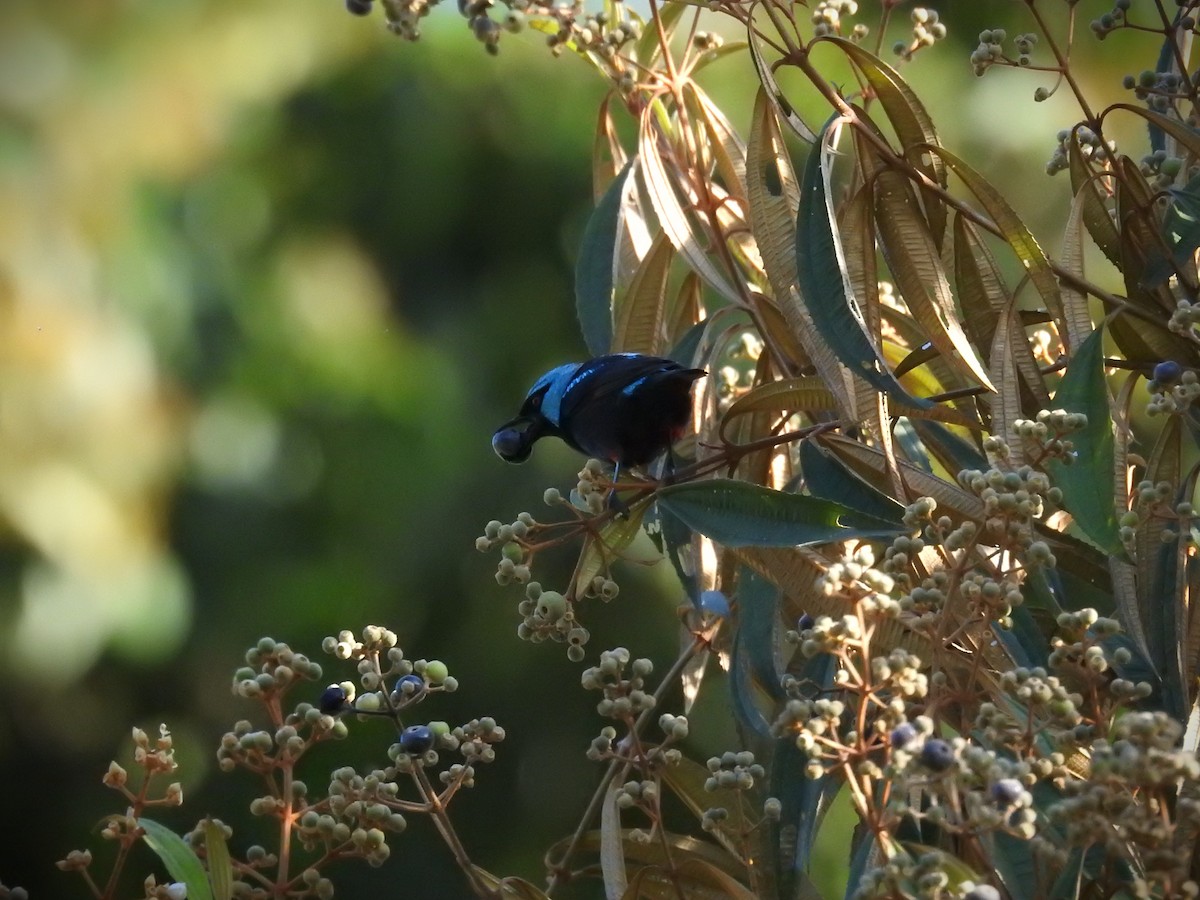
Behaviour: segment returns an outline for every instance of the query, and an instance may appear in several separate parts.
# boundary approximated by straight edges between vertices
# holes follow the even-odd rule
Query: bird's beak
[[[527,460],[531,453],[533,443],[542,436],[542,429],[537,421],[522,416],[518,416],[498,428],[492,437],[492,446],[495,453],[502,459],[510,463],[521,463]]]

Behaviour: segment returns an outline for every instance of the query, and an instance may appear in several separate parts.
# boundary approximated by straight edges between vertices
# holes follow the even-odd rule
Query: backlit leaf
[[[144,832],[143,839],[165,865],[173,879],[186,885],[188,900],[214,900],[207,873],[200,859],[188,844],[177,833],[153,820],[139,817],[138,825]]]

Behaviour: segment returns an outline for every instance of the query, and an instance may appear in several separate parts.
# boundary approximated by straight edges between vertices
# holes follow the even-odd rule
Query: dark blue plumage
[[[518,415],[497,429],[492,440],[494,451],[508,462],[523,462],[530,454],[533,443],[545,436],[558,437],[575,449],[591,457],[609,460],[621,467],[645,465],[661,454],[684,432],[690,415],[690,393],[693,382],[706,374],[704,370],[684,368],[670,359],[629,353],[600,356],[585,362],[562,365],[544,374],[530,389]]]

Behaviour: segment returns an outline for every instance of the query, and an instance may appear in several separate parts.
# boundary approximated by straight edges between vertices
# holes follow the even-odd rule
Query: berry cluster
[[[938,10],[922,7],[915,7],[911,13],[911,20],[913,25],[911,38],[908,42],[900,41],[893,44],[893,53],[907,61],[922,49],[933,46],[936,41],[944,39],[947,34],[947,28],[939,19]]]
[[[1146,384],[1150,395],[1146,408],[1148,416],[1185,414],[1200,396],[1200,377],[1193,369],[1183,369],[1173,361],[1165,361],[1156,365],[1152,379]],[[1168,323],[1170,330],[1195,340],[1200,336],[1200,304],[1194,304],[1185,299],[1180,299]]]
[[[1090,22],[1089,26],[1093,33],[1099,40],[1103,40],[1113,31],[1126,25],[1126,14],[1132,4],[1132,0],[1116,0],[1112,9],[1108,12],[1103,14]]]
[[[979,44],[971,53],[970,62],[975,75],[982,76],[990,67],[998,65],[1029,67],[1032,63],[1031,55],[1034,47],[1039,41],[1036,33],[1023,33],[1016,36],[1013,41],[1016,57],[1006,55],[1003,44],[1007,39],[1007,32],[1002,28],[983,30],[979,35]],[[1034,97],[1041,100],[1046,97]]]
[[[847,19],[858,13],[858,3],[854,0],[820,0],[814,8],[811,16],[814,37],[833,36],[848,36],[851,41],[859,42],[866,38],[870,29],[865,24],[857,23],[848,28]]]
[[[1145,875],[1135,879],[1130,888],[1134,896],[1197,897],[1200,887],[1190,877],[1184,857],[1173,849],[1195,840],[1200,830],[1200,802],[1189,796],[1178,794],[1178,785],[1194,782],[1200,775],[1200,762],[1194,752],[1180,749],[1182,726],[1163,712],[1130,712],[1117,720],[1107,738],[1097,739],[1091,746],[1091,768],[1087,780],[1073,779],[1062,784],[1063,799],[1048,809],[1049,820],[1062,832],[1065,847],[1100,847],[1113,859],[1127,859],[1132,847],[1141,862]],[[1038,838],[1039,847],[1057,860],[1063,858],[1063,847],[1047,847],[1045,838]]]
[[[1046,164],[1045,172],[1051,176],[1070,168],[1070,153],[1071,141],[1075,142],[1083,158],[1094,161],[1102,165],[1108,165],[1117,155],[1117,143],[1112,140],[1106,140],[1086,125],[1080,125],[1072,129],[1062,129],[1057,132],[1055,148],[1051,157]]]

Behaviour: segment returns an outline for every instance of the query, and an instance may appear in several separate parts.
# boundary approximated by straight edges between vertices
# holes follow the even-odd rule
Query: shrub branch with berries
[[[505,730],[486,717],[455,727],[418,718],[419,704],[458,685],[439,661],[407,660],[386,628],[329,638],[324,648],[358,675],[319,690],[319,667],[270,639],[251,650],[234,690],[262,707],[262,723],[240,722],[219,743],[222,770],[253,775],[261,790],[251,811],[279,823],[279,846],[244,848],[214,819],[197,826],[171,858],[205,861],[198,877],[237,896],[331,896],[325,864],[342,857],[383,865],[409,816],[429,815],[476,895],[544,898],[579,879],[598,876],[608,897],[812,897],[818,883],[860,898],[1190,897],[1200,894],[1197,716],[1200,675],[1196,501],[1200,351],[1200,127],[1194,43],[1200,0],[1122,0],[1082,28],[1080,3],[1041,0],[1009,5],[1012,21],[982,31],[961,68],[982,78],[1036,79],[1029,103],[1065,96],[1075,110],[1058,128],[1049,164],[1019,177],[1070,179],[1057,234],[1035,235],[989,173],[941,142],[935,121],[971,101],[969,77],[921,98],[901,73],[945,40],[955,15],[898,3],[650,0],[645,17],[623,3],[460,0],[458,11],[491,54],[519,31],[540,31],[553,54],[582,58],[610,88],[600,108],[592,167],[596,208],[582,240],[575,300],[591,362],[557,368],[535,382],[520,414],[493,437],[498,454],[519,463],[542,435],[605,451],[543,497],[549,513],[488,522],[475,548],[499,556],[494,578],[515,599],[520,639],[564,644],[604,723],[588,748],[600,780],[574,831],[547,852],[543,886],[484,873],[457,837],[447,807],[493,757]],[[635,654],[638,635],[596,653],[587,625],[646,599],[618,583],[630,565],[663,564],[675,571],[682,651],[666,666]],[[691,409],[650,464],[618,421],[583,422],[587,404],[618,403],[636,415],[641,378],[615,387],[599,373],[642,364],[665,378],[679,372]],[[376,770],[337,769],[318,793],[296,777],[310,747],[380,723],[394,729]],[[124,850],[143,837],[172,855],[146,810],[182,799],[175,788],[156,798],[114,768],[105,779],[130,805],[101,832]],[[741,131],[702,86],[717,63],[757,74]],[[722,691],[738,747],[701,749],[694,724],[700,691]],[[1078,70],[1076,48],[1100,40],[1143,68],[1108,86]],[[429,0],[378,0],[389,29],[414,41]],[[154,747],[136,732],[144,783],[174,766],[166,731]],[[814,869],[818,840],[848,848],[840,875]],[[570,578],[553,584],[545,554],[563,546],[579,554]],[[83,875],[95,896],[109,896],[80,852],[60,864]],[[1113,138],[1116,121],[1136,123],[1146,145],[1130,151]],[[346,0],[351,13],[372,15],[373,0]],[[169,896],[174,886],[147,882],[147,896]],[[847,802],[856,825],[826,812]]]

